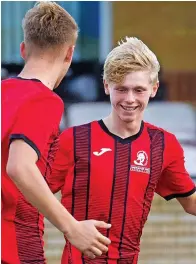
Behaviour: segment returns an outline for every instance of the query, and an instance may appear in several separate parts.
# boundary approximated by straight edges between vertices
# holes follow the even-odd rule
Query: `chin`
[[[121,115],[120,119],[124,122],[127,123],[131,123],[135,121],[136,119],[132,117],[127,117],[129,116],[125,117],[126,116],[122,117]]]

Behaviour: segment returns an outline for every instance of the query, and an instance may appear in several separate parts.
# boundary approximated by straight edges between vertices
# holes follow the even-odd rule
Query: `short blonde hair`
[[[64,9],[60,6],[54,2],[41,1],[36,3],[34,7],[27,12],[23,20],[22,26],[24,33],[24,40],[26,43],[33,44],[41,48],[46,48],[55,46],[60,45],[66,43],[75,43],[78,33],[78,28],[77,24],[72,16]]]
[[[105,62],[104,67],[104,72],[103,77],[106,82],[118,83],[122,83],[126,75],[131,72],[143,70],[144,71],[146,70],[150,72],[150,80],[153,84],[158,81],[158,73],[160,69],[160,65],[154,53],[140,40],[134,37],[126,37],[124,41],[119,42],[119,46],[115,47],[108,55]]]

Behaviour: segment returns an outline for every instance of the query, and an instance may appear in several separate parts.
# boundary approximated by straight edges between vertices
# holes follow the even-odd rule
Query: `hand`
[[[84,221],[74,221],[74,224],[65,235],[69,242],[78,249],[85,255],[92,259],[96,256],[100,256],[108,251],[108,245],[112,242],[108,238],[102,235],[97,229],[98,228],[103,228],[107,229],[111,227],[111,224],[108,224],[102,221],[91,220],[88,220]]]

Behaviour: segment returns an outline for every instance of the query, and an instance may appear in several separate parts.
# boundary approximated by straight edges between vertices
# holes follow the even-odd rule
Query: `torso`
[[[107,256],[103,256],[99,259],[106,259],[105,262],[92,262],[95,263],[109,263],[108,260],[126,259],[130,259],[139,252],[140,237],[142,233],[142,229],[146,221],[159,177],[163,168],[164,138],[164,133],[157,128],[146,124],[142,125],[140,131],[137,135],[126,139],[122,139],[109,133],[104,125],[102,121],[76,127],[73,130],[74,138],[73,143],[73,162],[66,177],[63,193],[62,202],[77,220],[93,219],[105,221],[112,224],[112,228],[107,231],[101,230],[102,233],[110,238],[112,242]]]

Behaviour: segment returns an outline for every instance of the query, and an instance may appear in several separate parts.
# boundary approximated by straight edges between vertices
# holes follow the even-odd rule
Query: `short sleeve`
[[[12,127],[10,134],[10,143],[16,139],[22,139],[33,148],[36,152],[39,158],[43,152],[46,145],[50,137],[54,130],[58,128],[63,111],[63,103],[60,98],[55,95],[51,94],[51,96],[45,95],[40,95],[33,99],[29,100],[21,106],[20,110],[18,112],[17,117]]]
[[[66,180],[66,177],[71,166],[73,167],[74,166],[73,147],[73,137],[72,128],[70,128],[61,133],[59,137],[59,148],[55,156],[55,158],[52,167],[52,172],[47,178],[47,182],[52,192],[55,193],[59,191],[64,185]]]
[[[167,200],[180,197],[186,197],[192,194],[196,191],[195,184],[186,170],[185,165],[184,152],[180,144],[177,140],[175,136],[171,134],[165,143],[165,149],[164,158],[166,161],[166,166],[163,171],[157,186],[156,191],[159,195],[163,197]]]

